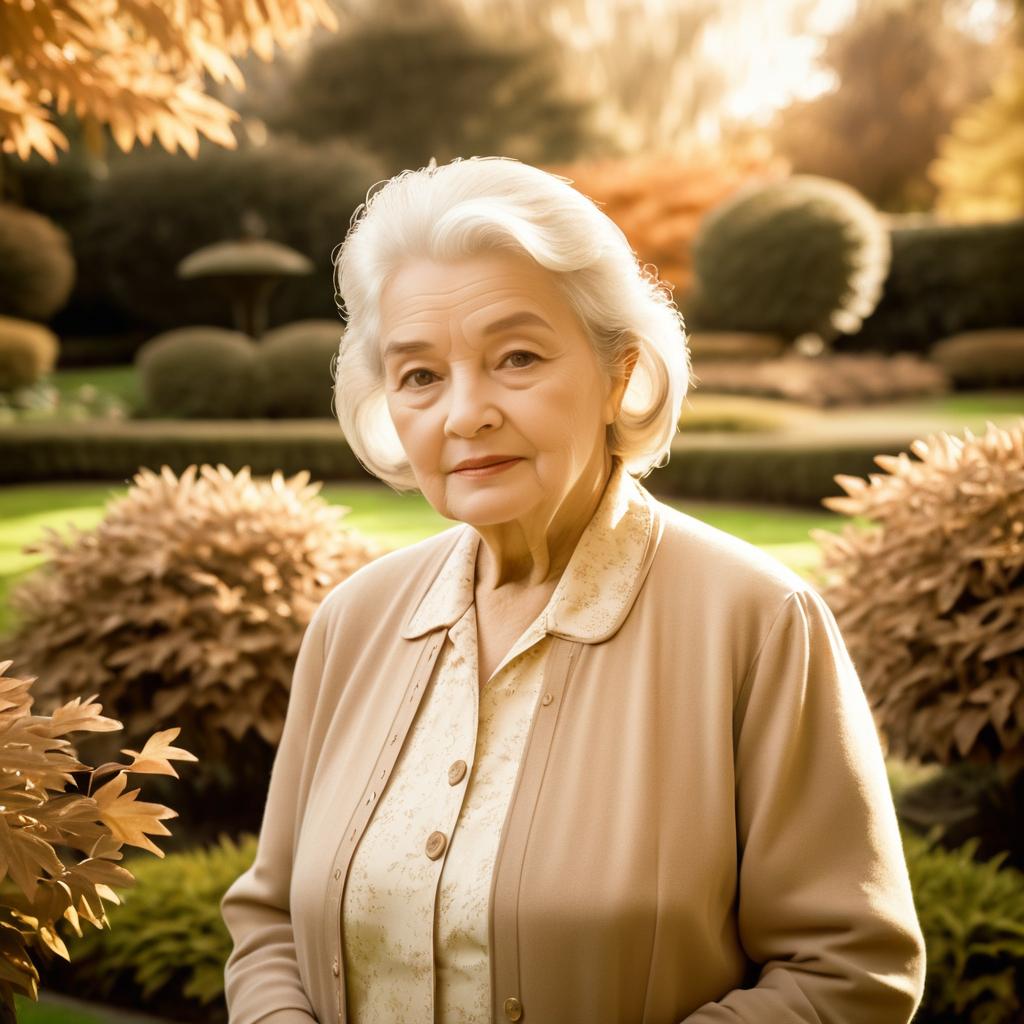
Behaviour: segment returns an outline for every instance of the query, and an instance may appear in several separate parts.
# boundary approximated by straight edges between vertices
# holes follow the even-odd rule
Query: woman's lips
[[[484,477],[498,474],[508,468],[522,460],[520,457],[482,467],[469,468],[455,471],[458,475],[469,477]]]

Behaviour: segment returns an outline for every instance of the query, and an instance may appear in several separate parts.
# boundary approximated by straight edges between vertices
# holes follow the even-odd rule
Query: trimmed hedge
[[[1020,286],[1020,260],[1024,245],[1024,218],[1008,222],[960,225],[908,223],[891,229],[892,261],[880,303],[856,334],[843,336],[834,343],[836,351],[910,351],[926,354],[933,342],[964,331],[1000,327],[1024,326],[1024,290]]]
[[[64,479],[116,479],[126,482],[142,465],[158,470],[165,463],[178,474],[192,463],[223,463],[235,471],[248,464],[254,474],[263,475],[278,469],[288,475],[307,468],[315,480],[376,480],[361,467],[333,421],[251,421],[226,421],[87,423],[34,423],[0,428],[0,483],[36,482]],[[896,454],[908,449],[913,437],[894,432],[891,438],[844,439],[743,434],[686,434],[676,438],[670,464],[654,472],[643,482],[652,492],[686,498],[758,501],[819,507],[822,497],[844,494],[832,478],[837,474],[866,476],[877,471],[876,453]]]
[[[127,863],[139,883],[122,894],[122,904],[107,909],[110,927],[100,931],[87,926],[81,939],[62,926],[72,959],[67,963],[56,957],[42,972],[44,987],[103,997],[125,1005],[205,1024],[225,1024],[227,1015],[223,992],[223,965],[231,951],[232,942],[218,907],[229,885],[252,864],[257,844],[254,834],[243,834],[235,840],[223,834],[217,844],[176,853],[159,860],[136,858]],[[979,862],[974,840],[954,851],[942,850],[912,831],[901,832],[917,911],[926,942],[928,967],[924,997],[913,1024],[1016,1024],[1020,1019],[1024,961],[1024,875],[1003,865],[1001,857]]]

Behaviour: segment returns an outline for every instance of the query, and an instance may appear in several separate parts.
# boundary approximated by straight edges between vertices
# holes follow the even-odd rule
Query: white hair
[[[506,157],[476,157],[398,174],[370,193],[357,211],[334,263],[338,304],[347,326],[334,367],[334,407],[341,429],[359,463],[398,492],[418,488],[387,407],[380,339],[380,296],[387,281],[405,263],[415,259],[453,260],[501,248],[524,254],[549,271],[578,318],[604,372],[613,380],[633,349],[638,355],[616,420],[607,426],[606,439],[610,454],[622,457],[627,472],[640,477],[667,463],[690,380],[690,362],[683,320],[667,289],[637,259],[622,231],[588,198],[570,186],[570,180]]]

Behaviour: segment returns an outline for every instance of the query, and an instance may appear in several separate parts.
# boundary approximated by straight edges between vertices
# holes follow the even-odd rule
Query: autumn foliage
[[[894,756],[947,764],[968,761],[995,766],[1009,779],[1024,769],[1024,420],[1010,430],[990,424],[984,436],[937,434],[910,446],[917,457],[878,455],[875,460],[886,472],[869,478],[836,476],[848,496],[823,499],[827,508],[851,516],[866,517],[870,526],[847,525],[840,535],[811,531],[823,548],[826,583],[822,590],[838,621],[880,727]]]
[[[68,141],[51,116],[53,107],[61,115],[73,111],[85,128],[86,137],[97,149],[102,147],[101,123],[107,125],[117,145],[127,153],[138,139],[147,146],[155,138],[171,153],[180,147],[195,157],[200,133],[228,149],[236,146],[231,124],[239,115],[203,91],[202,76],[242,89],[245,83],[234,58],[251,50],[268,62],[273,56],[275,42],[286,46],[307,35],[318,22],[334,30],[339,23],[325,0],[275,0],[271,3],[251,3],[246,0],[63,0],[40,2],[0,2],[0,141],[3,150],[26,160],[34,150],[53,163],[59,148],[68,149]]]
[[[132,759],[126,763],[110,762],[91,768],[79,760],[68,733],[106,732],[123,728],[120,722],[101,715],[102,706],[93,702],[95,695],[71,700],[44,717],[32,713],[31,679],[6,676],[10,660],[0,663],[0,961],[0,1006],[12,1020],[14,992],[37,999],[39,975],[29,953],[71,958],[55,926],[64,918],[81,937],[81,919],[101,928],[109,924],[101,901],[120,903],[114,888],[132,886],[136,879],[118,863],[122,858],[121,846],[132,845],[165,856],[148,835],[171,835],[162,820],[178,816],[170,807],[138,801],[139,788],[126,790],[128,773],[178,776],[170,760],[197,761],[189,751],[170,745],[180,731],[175,727],[152,734],[140,750],[121,750]],[[87,791],[78,790],[73,772],[88,772]]]
[[[110,503],[103,521],[94,529],[63,536],[52,530],[30,549],[48,556],[47,564],[16,586],[10,600],[18,620],[13,641],[19,653],[18,667],[40,676],[40,705],[98,691],[132,736],[160,727],[173,715],[203,760],[227,759],[240,743],[270,750],[276,748],[285,716],[295,659],[305,627],[328,590],[382,551],[340,522],[349,509],[326,504],[306,471],[287,479],[278,471],[267,481],[253,479],[247,467],[235,474],[225,466],[192,465],[178,477],[166,466],[159,474],[142,468],[125,496]]]

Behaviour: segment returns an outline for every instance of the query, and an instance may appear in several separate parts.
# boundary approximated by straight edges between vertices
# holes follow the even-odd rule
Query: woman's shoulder
[[[718,599],[734,604],[739,601],[777,608],[792,594],[814,589],[810,583],[771,554],[741,538],[656,499],[663,525],[656,561],[661,564],[659,576],[665,582],[686,580],[689,586],[698,589],[711,601]]]
[[[378,617],[386,611],[406,606],[406,599],[410,599],[438,570],[464,530],[468,528],[465,524],[456,524],[439,533],[385,553],[362,566],[326,593],[315,614],[335,621],[341,615],[354,613],[364,616]]]

